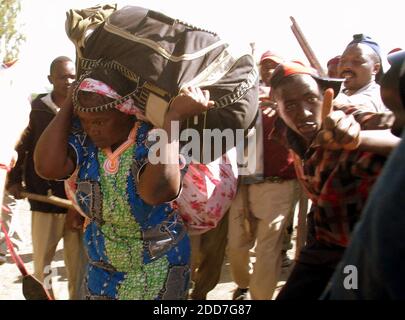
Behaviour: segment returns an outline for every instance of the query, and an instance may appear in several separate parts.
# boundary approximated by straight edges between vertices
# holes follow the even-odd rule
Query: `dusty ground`
[[[19,271],[9,255],[7,255],[7,262],[0,266],[0,300],[25,300],[22,291],[21,277]],[[15,223],[23,241],[18,241],[19,246],[18,251],[25,264],[28,271],[32,272],[33,268],[32,257],[32,250],[30,238],[30,228],[31,214],[26,203],[21,201]],[[68,299],[66,271],[64,266],[63,257],[63,242],[61,241],[58,246],[57,252],[52,267],[54,276],[52,278],[53,288],[56,299],[63,300]],[[232,296],[233,291],[236,287],[231,278],[228,261],[225,259],[222,269],[221,279],[217,286],[207,296],[208,300],[230,300]],[[292,267],[284,269],[279,280],[275,296],[286,280]],[[292,258],[294,254],[294,248],[287,253]]]

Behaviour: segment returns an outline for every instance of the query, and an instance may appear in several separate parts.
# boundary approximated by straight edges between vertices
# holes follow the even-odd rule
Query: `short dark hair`
[[[55,69],[57,64],[63,62],[74,62],[69,57],[65,56],[60,56],[56,58],[51,62],[50,69],[50,74],[52,74],[53,73]]]

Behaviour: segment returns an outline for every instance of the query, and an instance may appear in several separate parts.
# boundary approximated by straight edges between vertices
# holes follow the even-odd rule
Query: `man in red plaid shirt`
[[[275,71],[271,82],[281,119],[278,125],[285,128],[284,132],[289,146],[295,152],[297,176],[313,203],[308,219],[308,239],[288,280],[277,299],[316,299],[320,296],[350,240],[350,234],[359,216],[371,189],[383,166],[387,156],[397,144],[399,140],[391,134],[389,130],[382,130],[392,122],[390,114],[377,114],[358,112],[361,107],[349,106],[332,106],[333,92],[338,92],[340,83],[329,79],[319,77],[314,70],[297,63],[282,63]],[[391,119],[384,124],[385,119]],[[374,125],[377,130],[372,130]]]

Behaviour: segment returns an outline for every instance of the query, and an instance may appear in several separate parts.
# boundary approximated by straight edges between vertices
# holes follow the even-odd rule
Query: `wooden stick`
[[[26,192],[21,192],[21,195],[31,200],[47,203],[61,207],[63,207],[69,209],[74,209],[72,202],[69,200],[65,199],[55,196],[52,195],[48,196],[42,195]]]
[[[292,22],[291,28],[304,53],[306,56],[312,67],[317,70],[320,75],[324,77],[326,76],[326,74],[318,60],[300,28],[295,19],[291,16],[290,19]]]

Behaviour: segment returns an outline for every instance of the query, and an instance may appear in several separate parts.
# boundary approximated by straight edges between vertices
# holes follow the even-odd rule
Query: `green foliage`
[[[25,39],[24,35],[20,33],[19,26],[18,15],[21,10],[21,5],[20,0],[0,0],[0,56],[3,60],[3,62],[11,61],[17,59],[19,54],[19,48],[21,44]]]

